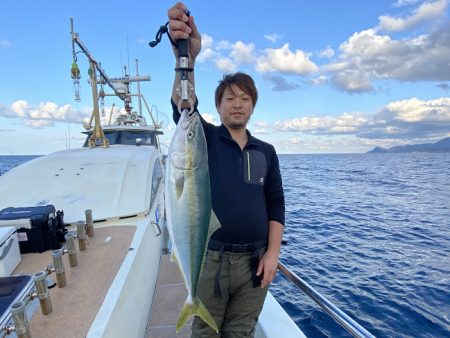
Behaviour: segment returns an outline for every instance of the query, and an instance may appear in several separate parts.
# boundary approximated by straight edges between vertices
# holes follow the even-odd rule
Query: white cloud
[[[212,48],[213,46],[214,41],[213,37],[212,37],[207,34],[201,34],[202,49],[205,48]]]
[[[203,48],[202,46],[202,49],[200,53],[197,57],[197,62],[202,63],[203,63],[209,60],[213,59],[219,55],[217,52],[216,52],[211,48]]]
[[[378,79],[393,79],[403,81],[448,81],[450,77],[450,70],[448,58],[450,54],[450,40],[449,25],[430,35],[423,35],[413,38],[407,38],[400,40],[394,40],[386,35],[381,35],[374,29],[370,29],[353,34],[349,39],[340,45],[339,49],[340,53],[338,59],[321,67],[322,71],[331,75],[331,82],[339,89],[351,92],[373,91],[372,81]]]
[[[306,135],[352,135],[358,138],[367,139],[397,139],[402,140],[438,138],[446,137],[450,129],[450,97],[424,101],[416,98],[391,102],[377,112],[371,115],[354,112],[343,113],[339,116],[305,116],[283,121],[277,121],[271,125],[259,121],[254,127],[258,130],[277,132],[297,132]]]
[[[301,75],[307,75],[317,71],[318,67],[309,59],[309,55],[301,50],[297,50],[293,52],[289,49],[289,45],[287,42],[283,47],[276,49],[266,49],[265,54],[257,59],[256,70],[262,73],[269,72],[274,72],[289,73]]]
[[[396,7],[400,7],[407,6],[415,4],[421,0],[396,0],[398,1],[391,6]]]
[[[213,38],[206,34],[202,34],[202,50],[196,60],[200,63],[204,63],[211,60],[221,71],[229,72],[234,71],[239,64],[253,63],[255,59],[255,47],[254,43],[245,44],[244,42],[238,41],[233,44],[226,40],[222,40],[217,43],[215,43]],[[228,55],[224,55],[227,51],[229,51]]]
[[[24,100],[18,100],[9,107],[5,106],[0,106],[0,116],[11,118],[21,118],[26,125],[33,127],[40,127],[51,126],[55,122],[80,123],[88,118],[92,109],[90,108],[77,109],[69,105],[59,106],[55,103],[51,102],[42,102],[37,106],[33,106]]]
[[[267,135],[271,134],[271,130],[270,129],[262,128],[256,128],[252,130],[253,135],[254,134],[263,135]]]
[[[209,113],[201,113],[202,117],[204,118],[206,122],[216,125],[216,126],[221,124],[220,123],[216,118],[218,115],[219,114],[214,115]]]
[[[264,35],[264,39],[265,38],[273,43],[274,43],[280,39],[283,36],[275,33],[274,34],[266,35]]]
[[[252,43],[221,41],[217,43],[213,38],[207,35],[205,45],[210,47],[204,48],[199,57],[199,62],[208,62],[223,72],[234,72],[240,65],[247,64],[253,65],[256,71],[265,75],[273,74],[273,79],[265,78],[273,83],[272,90],[289,90],[297,88],[298,84],[286,80],[282,75],[299,75],[305,78],[305,83],[312,85],[329,84],[337,89],[352,93],[374,92],[376,90],[384,90],[389,80],[394,80],[406,82],[424,81],[434,81],[442,83],[439,88],[446,90],[445,82],[450,81],[450,71],[448,54],[450,56],[450,21],[443,26],[435,25],[433,33],[410,37],[394,38],[376,28],[368,29],[354,33],[335,50],[330,45],[319,51],[311,52],[300,50],[291,50],[288,43],[278,48],[259,49]],[[419,6],[416,13],[428,13],[425,7]],[[431,8],[435,8],[443,2],[437,1],[430,3]],[[315,61],[322,57],[326,62],[319,66]]]
[[[24,120],[24,124],[33,128],[40,128],[49,127],[54,125],[54,122],[49,120]]]
[[[251,120],[249,129],[251,130],[252,134],[267,135],[272,134],[273,132],[273,128],[267,123],[263,121],[252,121]]]
[[[11,105],[10,115],[12,112],[12,115],[6,116],[11,117],[15,117],[15,115],[19,117],[24,117],[27,115],[27,111],[29,111],[31,110],[31,106],[24,100],[19,100],[15,102]]]
[[[202,63],[203,63],[215,57],[217,53],[213,50],[213,38],[207,34],[202,34],[202,48],[200,53],[197,57],[197,62]]]
[[[5,48],[10,46],[11,44],[11,42],[7,40],[0,40],[0,48],[3,47]]]
[[[217,68],[224,72],[234,72],[236,69],[236,64],[234,64],[232,60],[226,57],[222,57],[215,60],[215,65],[216,63]]]
[[[234,62],[239,64],[250,63],[254,61],[255,59],[254,51],[256,46],[252,43],[246,44],[241,41],[237,41],[232,47],[232,51],[230,52],[230,56],[233,60]]]
[[[202,63],[215,58],[219,55],[213,48],[214,44],[214,39],[210,36],[207,34],[202,34],[202,48],[200,53],[197,57],[197,62]]]
[[[315,85],[322,85],[327,83],[328,81],[327,77],[325,75],[321,75],[318,77],[314,78],[309,81],[310,84]]]
[[[274,128],[279,131],[291,131],[311,133],[341,134],[346,133],[352,133],[357,132],[359,127],[369,123],[369,118],[361,114],[353,113],[345,113],[337,117],[328,116],[320,117],[303,117],[285,121],[278,121],[274,123]]]
[[[342,89],[349,92],[356,93],[369,92],[374,90],[374,89],[368,76],[362,72],[356,69],[354,70],[350,69],[346,69],[338,73],[331,78],[331,83],[339,89]]]
[[[215,44],[216,51],[217,50],[224,50],[229,49],[233,46],[232,45],[229,41],[225,40],[222,40]]]
[[[442,98],[426,101],[420,100],[416,98],[411,98],[411,99],[392,102],[386,106],[386,111],[391,112],[396,120],[400,121],[413,123],[420,122],[438,122],[447,123],[450,129],[450,98]]]
[[[332,46],[326,46],[328,47],[323,50],[318,52],[317,54],[319,57],[326,58],[330,59],[331,58],[335,55],[335,51],[330,47]]]
[[[405,18],[400,18],[388,16],[379,16],[379,27],[384,30],[391,31],[401,31],[407,29],[413,28],[427,21],[430,21],[440,16],[445,15],[445,11],[448,4],[448,0],[439,0],[432,2],[426,2],[422,4],[416,9],[414,9],[410,15]]]

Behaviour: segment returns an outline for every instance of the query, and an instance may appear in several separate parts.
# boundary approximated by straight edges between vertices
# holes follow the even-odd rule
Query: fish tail
[[[194,315],[199,317],[206,323],[217,333],[219,332],[216,322],[200,299],[196,296],[191,303],[188,299],[184,304],[176,324],[176,332],[178,333],[191,316]]]

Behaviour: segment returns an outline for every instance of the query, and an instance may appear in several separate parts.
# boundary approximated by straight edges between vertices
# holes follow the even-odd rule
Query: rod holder
[[[11,312],[14,323],[14,330],[18,338],[31,338],[30,329],[28,319],[26,313],[26,303],[22,301],[18,301],[13,303],[11,307]]]
[[[36,290],[37,297],[39,300],[41,308],[43,315],[47,315],[53,312],[50,296],[48,290],[46,279],[47,274],[43,271],[39,271],[34,274],[34,279]]]
[[[57,249],[59,250],[54,250],[52,254],[53,260],[53,265],[55,270],[57,282],[58,287],[61,288],[66,287],[67,283],[64,264],[62,254],[63,256],[63,253],[61,249]]]
[[[93,223],[92,210],[88,209],[86,210],[85,211],[86,221],[87,229],[87,233],[88,237],[94,237],[94,230]]]
[[[66,243],[66,250],[69,256],[69,262],[71,267],[75,267],[78,266],[77,252],[75,246],[75,238],[73,233],[69,233],[65,235]]]
[[[82,251],[86,251],[87,240],[86,235],[86,226],[84,222],[77,222],[77,235],[79,246],[79,250]]]

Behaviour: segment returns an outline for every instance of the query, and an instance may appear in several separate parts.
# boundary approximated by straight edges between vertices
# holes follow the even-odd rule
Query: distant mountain
[[[435,143],[419,144],[408,145],[402,146],[395,146],[387,149],[380,147],[376,147],[366,153],[399,153],[422,152],[450,152],[450,136]]]

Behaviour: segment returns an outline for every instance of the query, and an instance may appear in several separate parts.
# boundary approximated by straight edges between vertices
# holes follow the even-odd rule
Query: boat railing
[[[310,298],[316,303],[338,323],[354,337],[363,338],[372,338],[376,337],[373,335],[344,312],[306,282],[285,266],[282,262],[278,262],[278,268],[282,274],[292,282],[306,294]]]

